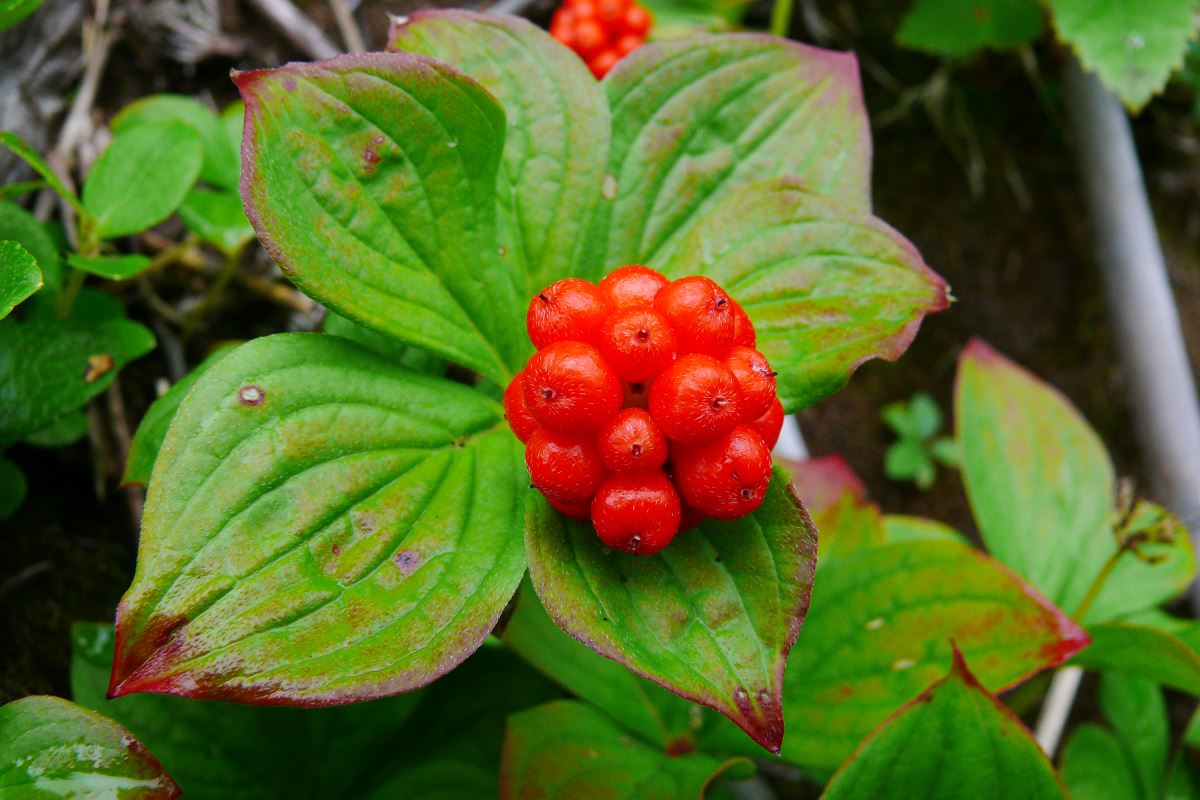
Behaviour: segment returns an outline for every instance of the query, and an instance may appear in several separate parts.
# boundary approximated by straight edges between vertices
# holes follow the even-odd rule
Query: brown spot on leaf
[[[695,752],[695,746],[689,737],[677,737],[667,742],[665,750],[668,757],[676,757],[689,754]]]
[[[83,377],[86,383],[91,383],[95,381],[112,370],[115,365],[112,355],[105,353],[88,355],[86,370]]]
[[[254,407],[261,406],[265,401],[265,391],[259,386],[255,384],[248,384],[239,389],[237,395],[238,403],[243,406]]]
[[[406,576],[411,575],[419,566],[421,562],[421,558],[420,554],[414,551],[404,550],[397,553],[393,557],[393,561],[402,574]]]

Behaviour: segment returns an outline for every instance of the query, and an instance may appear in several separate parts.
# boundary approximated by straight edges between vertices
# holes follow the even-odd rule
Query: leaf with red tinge
[[[927,800],[960,800],[967,797],[1025,798],[1029,800],[1062,800],[1067,793],[1049,761],[1025,726],[971,674],[961,652],[954,650],[951,672],[911,701],[871,734],[833,777],[822,796],[823,800],[873,800],[884,797],[918,797]]]
[[[702,797],[713,781],[727,772],[732,777],[745,778],[753,774],[753,765],[748,759],[738,758],[722,761],[702,753],[670,754],[637,740],[617,726],[611,718],[582,701],[559,700],[509,716],[501,764],[501,799],[506,800],[531,800],[549,797],[576,798],[609,798],[613,800],[671,800]]]
[[[1008,569],[972,548],[950,541],[907,541],[866,548],[822,561],[805,627],[789,662],[785,684],[785,717],[791,732],[782,755],[818,779],[827,777],[868,733],[900,704],[910,699],[947,669],[951,655],[951,639],[964,651],[984,685],[994,692],[1018,683],[1039,671],[1057,665],[1088,644],[1086,633]]]
[[[669,278],[701,273],[717,282],[744,307],[756,326],[758,347],[778,372],[778,394],[786,410],[797,411],[841,388],[860,365],[871,359],[895,360],[908,348],[925,316],[949,307],[947,283],[931,270],[910,242],[867,211],[814,192],[798,178],[783,178],[749,185],[713,204],[704,215],[696,218],[662,262],[656,264]]]
[[[784,666],[807,610],[816,556],[816,532],[783,473],[777,470],[761,509],[735,522],[707,521],[696,529],[681,534],[663,551],[653,556],[634,556],[608,550],[588,524],[563,518],[539,496],[530,497],[526,521],[526,548],[533,585],[551,617],[568,634],[675,693],[725,714],[767,750],[779,751],[784,735],[781,696]]]
[[[790,472],[795,490],[809,513],[820,535],[818,564],[828,558],[847,555],[862,547],[879,545],[884,542],[883,522],[878,506],[867,498],[866,489],[861,480],[839,454],[800,461],[785,459],[778,459]]]
[[[329,705],[394,694],[427,684],[460,663],[483,642],[517,587],[524,572],[521,524],[525,486],[518,443],[504,424],[501,405],[466,386],[403,369],[346,339],[319,334],[278,334],[243,344],[204,373],[187,394],[171,424],[150,478],[135,579],[118,608],[117,640],[110,691],[113,696],[141,691],[279,705]]]
[[[50,800],[67,797],[118,797],[127,800],[169,800],[180,795],[179,789],[157,760],[129,731],[102,715],[57,697],[29,696],[0,707],[0,797],[24,800]]]

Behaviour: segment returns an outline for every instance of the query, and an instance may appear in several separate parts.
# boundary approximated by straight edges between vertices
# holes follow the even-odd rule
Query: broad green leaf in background
[[[921,490],[928,490],[936,480],[936,465],[920,441],[909,439],[902,439],[891,444],[885,452],[884,469],[886,475],[890,480],[911,481]]]
[[[27,488],[26,480],[23,471],[13,462],[0,455],[0,521],[8,518],[18,510],[24,499]]]
[[[818,779],[828,776],[885,717],[946,671],[951,661],[951,641],[959,647],[986,688],[995,692],[1013,686],[1041,670],[1055,666],[1087,644],[1085,632],[1008,570],[975,550],[955,542],[910,540],[860,550],[849,556],[821,561],[803,636],[790,659],[785,684],[785,716],[790,734],[782,755]]]
[[[1064,610],[1074,613],[1117,546],[1113,530],[1115,469],[1099,437],[1064,396],[978,340],[971,341],[960,358],[956,391],[957,433],[962,452],[962,474],[980,532],[990,553],[1017,571]],[[1161,564],[1147,565],[1128,553],[1118,562],[1086,616],[1088,623],[1112,620],[1156,606],[1182,592],[1196,572],[1190,541],[1181,531]],[[1149,513],[1148,505],[1137,513]]]
[[[514,17],[439,10],[417,12],[392,27],[389,47],[444,60],[480,82],[503,105],[509,119],[497,194],[500,241],[509,258],[525,266],[524,296],[529,297],[558,278],[583,275],[581,267],[589,254],[586,238],[600,194],[610,134],[609,108],[602,90],[578,57],[526,20]]]
[[[185,396],[198,379],[233,350],[229,347],[223,347],[214,352],[153,402],[144,415],[131,442],[122,480],[123,485],[144,485],[148,483],[156,458],[166,436],[168,428]]]
[[[389,695],[425,685],[454,667],[479,646],[512,596],[524,571],[520,524],[527,485],[518,443],[504,424],[500,405],[466,386],[404,370],[352,342],[320,334],[278,334],[244,344],[205,373],[186,395],[167,433],[151,477],[134,581],[118,608],[118,638],[112,685],[114,695],[146,691],[273,704],[326,705]]]
[[[7,148],[24,161],[48,183],[62,198],[73,206],[77,212],[86,218],[88,213],[84,206],[76,195],[63,181],[50,165],[26,142],[13,132],[9,131],[0,131],[0,145]]]
[[[0,238],[18,242],[35,258],[42,273],[46,288],[56,293],[62,286],[62,270],[61,261],[54,241],[45,227],[33,215],[17,204],[0,200]]]
[[[194,188],[186,195],[178,209],[179,216],[187,227],[203,241],[216,247],[227,255],[232,255],[254,238],[254,231],[247,218],[240,197],[235,191]]]
[[[26,18],[41,6],[43,0],[0,0],[0,31],[4,31]]]
[[[923,540],[950,541],[962,544],[969,544],[966,538],[959,532],[949,526],[935,520],[905,515],[884,515],[883,522],[885,540],[890,543],[905,541]]]
[[[394,800],[406,797],[419,798],[423,800],[476,800],[498,796],[498,779],[495,771],[460,762],[450,758],[424,763],[402,770],[367,794],[364,800]]]
[[[1188,42],[1195,35],[1194,4],[1191,0],[1046,0],[1059,38],[1076,50],[1084,67],[1096,73],[1104,84],[1118,96],[1126,106],[1135,111],[1139,110],[1164,87],[1171,74],[1183,64]]]
[[[0,707],[0,798],[7,800],[45,800],[74,797],[101,798],[144,798],[148,800],[165,800],[179,796],[179,789],[159,763],[127,730],[101,715],[57,697],[31,695]]]
[[[841,456],[834,455],[802,461],[780,460],[792,476],[792,483],[819,533],[819,563],[830,557],[844,557],[864,547],[881,545],[885,541],[879,508],[867,499],[865,486]]]
[[[120,367],[152,350],[154,336],[144,326],[125,319],[108,319],[98,322],[73,316],[63,320],[33,315],[27,320],[19,321],[11,317],[0,322],[0,409],[0,446],[41,431],[107,388]]]
[[[1102,727],[1091,723],[1086,723],[1076,728],[1067,742],[1060,760],[1061,776],[1073,800],[1143,800],[1136,769],[1127,750],[1116,735]]]
[[[43,283],[42,274],[33,255],[16,241],[0,239],[0,319],[6,317],[13,308],[42,287]]]
[[[199,137],[190,126],[173,121],[136,125],[116,135],[92,166],[84,182],[82,194],[84,206],[95,221],[97,235],[101,238],[111,238],[142,232],[164,221],[175,211],[195,182],[200,170],[202,149]]]
[[[777,752],[783,739],[781,692],[784,665],[807,609],[816,555],[816,533],[783,473],[777,470],[763,504],[757,512],[734,522],[707,521],[654,556],[633,556],[607,550],[589,525],[562,517],[539,496],[530,497],[526,521],[526,547],[532,582],[551,617],[565,631],[599,652],[678,694],[725,714],[762,746]]]
[[[324,331],[329,334],[349,339],[378,353],[394,363],[418,371],[439,375],[445,375],[447,364],[444,359],[425,350],[404,343],[390,336],[355,322],[334,312],[328,312],[324,322]]]
[[[199,177],[213,186],[233,190],[237,190],[240,171],[240,156],[236,142],[227,136],[222,123],[215,112],[202,102],[185,96],[170,94],[155,94],[143,98],[127,106],[112,120],[111,127],[116,135],[142,125],[157,126],[164,122],[177,122],[189,127],[198,135],[202,148],[202,160]]]
[[[1155,800],[1161,796],[1161,786],[1167,765],[1170,742],[1170,735],[1166,704],[1160,686],[1152,681],[1111,671],[1101,676],[1099,687],[1100,706],[1128,754],[1140,787],[1139,795],[1146,800]]]
[[[1043,12],[1036,0],[924,0],[914,0],[896,35],[897,41],[903,46],[941,56],[956,58],[968,57],[986,48],[1005,50],[1031,43],[1040,37],[1043,31]]]
[[[930,395],[924,392],[917,392],[907,401],[894,402],[887,405],[881,410],[881,418],[899,437],[924,441],[934,436],[940,431],[942,424],[942,414],[937,404]]]
[[[459,768],[486,767],[492,790],[476,796],[494,796],[505,714],[554,698],[555,689],[505,651],[486,648],[433,688],[401,696],[331,708],[305,709],[262,707],[152,695],[134,695],[109,701],[105,697],[113,655],[113,626],[78,622],[73,628],[71,683],[76,702],[112,716],[132,731],[158,755],[189,798],[200,800],[289,800],[302,797],[357,800],[365,796],[385,798],[425,796],[386,788],[418,765],[450,757]]]
[[[927,800],[953,800],[981,796],[1043,800],[1066,798],[1064,787],[1030,732],[970,674],[961,654],[955,652],[951,673],[909,703],[870,736],[833,778],[822,796],[826,800],[872,800],[885,797],[909,797]]]
[[[88,273],[110,280],[125,280],[136,276],[144,271],[150,265],[151,260],[148,256],[140,254],[105,255],[88,257],[77,254],[70,254],[67,259],[67,264]]]
[[[1200,656],[1176,636],[1164,631],[1146,626],[1123,623],[1109,623],[1089,626],[1088,631],[1092,643],[1074,656],[1072,663],[1092,669],[1114,671],[1151,681],[1200,697]]]
[[[496,227],[496,179],[504,143],[505,111],[477,83],[445,64],[401,52],[346,55],[315,64],[292,64],[279,69],[238,73],[236,79],[247,107],[244,203],[261,241],[299,287],[330,307],[506,384],[530,349],[522,324],[525,305],[523,279],[515,263],[499,254]]]
[[[612,144],[601,196],[600,230],[607,232],[602,273],[622,264],[643,263],[662,270],[684,233],[720,205],[730,215],[729,199],[751,183],[792,175],[810,190],[837,200],[845,207],[865,212],[870,208],[870,136],[855,56],[760,35],[703,36],[643,46],[621,61],[603,82],[612,111]],[[720,244],[739,244],[737,225]],[[725,287],[742,302],[736,287]],[[751,311],[757,325],[763,322]]]
[[[859,364],[872,358],[897,359],[911,343],[924,316],[948,307],[947,284],[927,267],[910,242],[867,212],[806,190],[793,178],[754,185],[736,194],[722,192],[723,201],[714,203],[677,244],[666,262],[657,264],[670,277],[701,273],[718,282],[743,306],[756,324],[759,348],[778,372],[778,394],[787,412],[800,410],[842,387]]]
[[[65,446],[76,442],[86,434],[89,424],[86,412],[79,408],[64,415],[46,427],[23,437],[23,442],[45,448],[56,448]]]
[[[500,775],[502,800],[521,800],[551,797],[587,797],[626,798],[630,800],[680,800],[702,797],[707,786],[726,771],[744,778],[753,771],[751,761],[738,758],[723,762],[708,755],[695,753],[673,756],[637,741],[615,724],[611,718],[585,703],[571,700],[559,700],[510,716],[507,726]]]

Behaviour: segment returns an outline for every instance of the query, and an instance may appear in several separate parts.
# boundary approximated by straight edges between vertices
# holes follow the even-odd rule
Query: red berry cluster
[[[653,21],[650,11],[635,0],[566,0],[553,16],[550,27],[551,35],[576,52],[585,62],[597,78],[602,78],[622,58],[644,43]]]
[[[559,280],[534,297],[527,312],[528,333],[538,351],[505,390],[504,407],[510,426],[526,447],[526,461],[533,484],[562,514],[591,521],[605,544],[636,554],[658,553],[681,530],[688,530],[706,517],[736,520],[760,506],[771,476],[770,452],[780,433],[784,411],[776,395],[775,374],[756,348],[755,328],[743,309],[712,280],[696,276],[670,281],[651,268],[635,265],[618,268],[597,285],[581,279]]]

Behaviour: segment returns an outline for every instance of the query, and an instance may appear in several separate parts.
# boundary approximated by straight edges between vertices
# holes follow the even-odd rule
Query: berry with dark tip
[[[607,469],[615,473],[632,473],[661,469],[668,456],[668,444],[666,438],[646,410],[639,408],[626,408],[601,428],[597,436],[597,447],[602,462]]]
[[[623,396],[620,380],[594,346],[577,341],[561,341],[546,346],[532,356],[523,373],[523,387],[526,404],[533,417],[543,426],[565,432],[595,430],[620,409]]]
[[[732,304],[722,288],[710,279],[700,276],[692,276],[675,280],[659,291],[655,299],[655,307],[676,331],[677,347],[679,354],[698,353],[721,355],[733,344],[734,330],[734,314]]]
[[[533,297],[527,310],[526,321],[528,334],[535,347],[539,349],[558,341],[575,340],[594,343],[604,321],[613,308],[608,296],[595,285],[585,280],[568,278],[550,285]]]
[[[675,483],[685,502],[703,514],[719,519],[736,519],[751,513],[761,505],[770,482],[772,465],[770,451],[760,435],[747,426],[739,425],[726,435],[715,440],[673,451]]]
[[[686,444],[715,438],[731,430],[741,421],[740,394],[735,376],[725,365],[711,356],[700,354],[689,354],[679,358],[651,384],[648,408],[654,419],[669,439]]]
[[[776,375],[763,355],[757,351],[747,347],[734,347],[729,350],[724,359],[725,364],[733,374],[740,390],[741,410],[744,421],[752,421],[766,413],[776,398]]]
[[[599,339],[599,350],[623,381],[632,382],[644,381],[660,373],[674,361],[676,353],[676,339],[673,329],[662,316],[651,308],[629,308],[615,312],[609,316],[602,328]]]
[[[556,502],[569,504],[585,502],[594,495],[605,477],[605,471],[591,436],[558,432],[553,430],[539,429],[531,436],[526,448],[525,457],[532,484],[549,499]]]
[[[635,264],[621,267],[613,271],[599,282],[599,288],[606,294],[617,309],[622,309],[641,306],[653,307],[655,298],[658,292],[669,283],[668,279],[660,273],[642,265]]]
[[[618,475],[608,478],[597,491],[591,507],[592,521],[598,536],[606,545],[635,555],[652,555],[666,547],[678,531],[681,517],[681,508],[679,496],[670,480],[659,471],[632,475]]]

